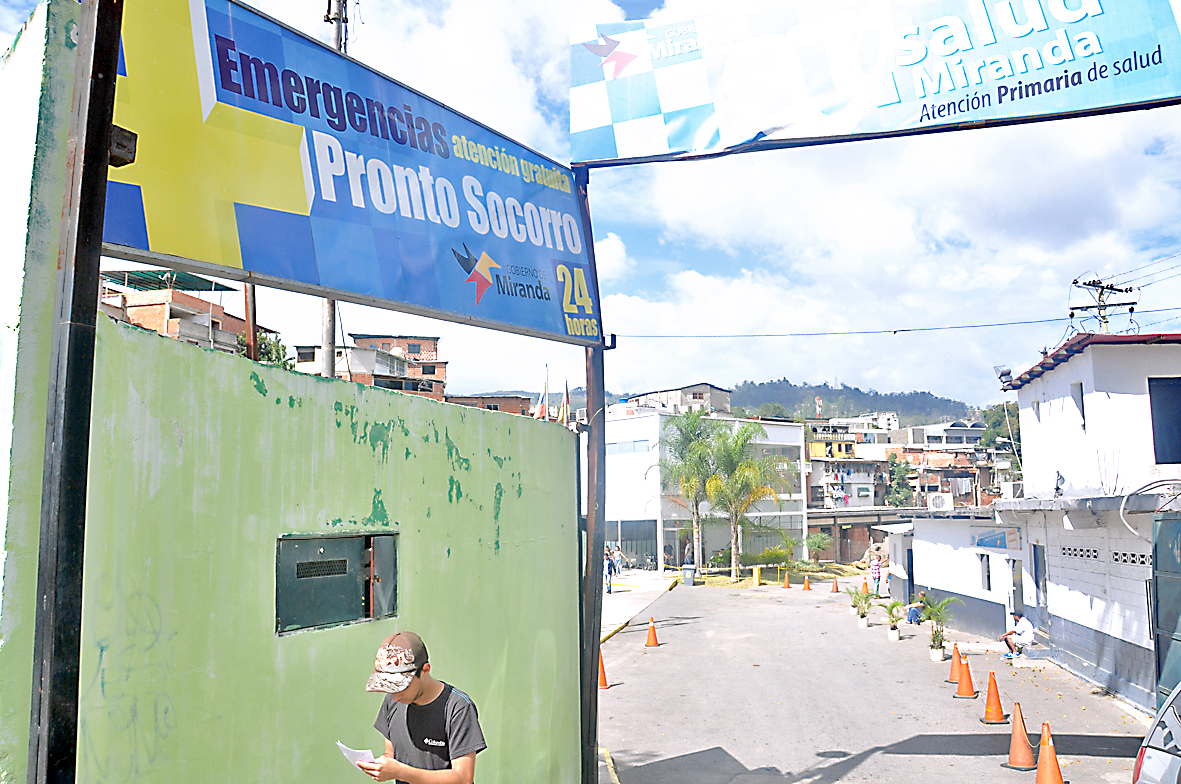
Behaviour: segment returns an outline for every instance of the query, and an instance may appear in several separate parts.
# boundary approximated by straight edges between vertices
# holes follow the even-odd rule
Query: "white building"
[[[912,589],[926,588],[936,596],[955,595],[964,603],[953,605],[953,628],[995,636],[1009,627],[1007,612],[1020,608],[1034,624],[1048,655],[1060,664],[1148,709],[1156,707],[1158,695],[1175,687],[1181,668],[1175,601],[1181,577],[1159,576],[1154,569],[1153,518],[1172,491],[1127,496],[1152,480],[1181,479],[1181,335],[1080,335],[1072,338],[1022,375],[1001,377],[1005,390],[1017,392],[1023,457],[1025,498],[996,500],[991,521],[975,510],[953,510],[961,516],[915,518],[911,537],[898,531],[889,538]],[[1155,631],[1150,624],[1149,605],[1164,602]]]
[[[645,406],[631,402],[609,405],[606,414],[606,542],[612,547],[619,543],[625,555],[643,565],[649,556],[656,564],[678,566],[685,560],[685,541],[691,541],[692,530],[691,513],[673,489],[662,487],[659,461],[662,451],[659,443],[666,423],[674,415],[670,407]],[[768,436],[755,442],[756,457],[778,456],[794,467],[794,481],[789,492],[781,495],[778,502],[763,502],[747,516],[756,525],[743,529],[743,552],[757,552],[783,543],[776,529],[792,530],[791,535],[802,541],[806,524],[804,489],[804,426],[796,422],[760,421]],[[726,524],[703,525],[703,553],[706,559],[730,546],[729,530]],[[736,427],[749,420],[715,415],[717,419]],[[710,510],[707,502],[702,507],[703,515]]]
[[[632,396],[627,402],[639,406],[647,406],[666,409],[673,415],[695,410],[704,410],[708,412],[730,413],[730,390],[703,382],[679,388],[653,391]]]
[[[830,424],[845,426],[851,432],[895,431],[899,429],[899,418],[896,412],[872,412],[853,417],[837,417],[828,419]]]
[[[957,420],[950,422],[933,424],[904,428],[890,434],[889,439],[891,443],[915,445],[932,445],[942,448],[969,447],[980,442],[986,427],[983,423]]]

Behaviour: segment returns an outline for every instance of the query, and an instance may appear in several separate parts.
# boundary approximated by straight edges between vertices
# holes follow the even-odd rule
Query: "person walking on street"
[[[613,559],[615,562],[616,570],[616,574],[622,575],[623,563],[623,555],[619,546],[617,544],[613,553]]]
[[[880,557],[875,556],[872,561],[870,569],[870,574],[873,584],[874,597],[879,599],[880,595],[879,589],[880,587],[881,569],[881,561]]]
[[[606,589],[606,593],[612,594],[612,575],[617,572],[615,562],[609,551],[605,549],[604,556],[604,574],[603,578]]]
[[[400,632],[386,638],[378,649],[374,671],[366,686],[366,691],[386,693],[374,726],[385,739],[385,754],[371,762],[359,761],[356,766],[376,781],[396,781],[414,784],[473,784],[476,754],[487,748],[479,723],[476,706],[466,694],[431,676],[426,646],[414,632]]]

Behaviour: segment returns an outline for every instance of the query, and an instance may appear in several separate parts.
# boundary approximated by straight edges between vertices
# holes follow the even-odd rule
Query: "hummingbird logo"
[[[464,256],[452,248],[452,251],[460,265],[469,275],[465,282],[475,283],[476,288],[476,304],[478,305],[483,295],[493,283],[491,268],[501,268],[486,252],[482,252],[478,260],[464,244]]]
[[[637,59],[636,55],[618,50],[619,42],[603,34],[599,34],[604,43],[583,43],[584,47],[597,56],[603,58],[600,67],[604,66],[608,63],[612,63],[613,67],[612,81],[616,80],[625,68],[633,61]]]

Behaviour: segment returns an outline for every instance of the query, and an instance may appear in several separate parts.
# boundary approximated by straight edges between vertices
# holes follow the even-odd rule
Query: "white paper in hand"
[[[337,744],[342,753],[350,763],[355,766],[357,762],[372,762],[375,758],[370,750],[358,750],[352,749],[337,740]]]

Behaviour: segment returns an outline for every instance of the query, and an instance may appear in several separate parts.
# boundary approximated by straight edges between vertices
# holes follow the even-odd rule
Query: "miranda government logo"
[[[465,244],[463,256],[453,248],[452,251],[460,265],[469,275],[465,282],[475,283],[476,289],[476,304],[478,305],[482,297],[489,287],[493,286],[493,274],[490,269],[501,267],[486,252],[482,252],[478,258],[474,256]]]
[[[637,56],[618,49],[620,43],[604,34],[600,34],[603,43],[584,43],[583,46],[592,53],[602,58],[601,67],[609,63],[613,63],[612,81],[616,80],[623,71]]]

